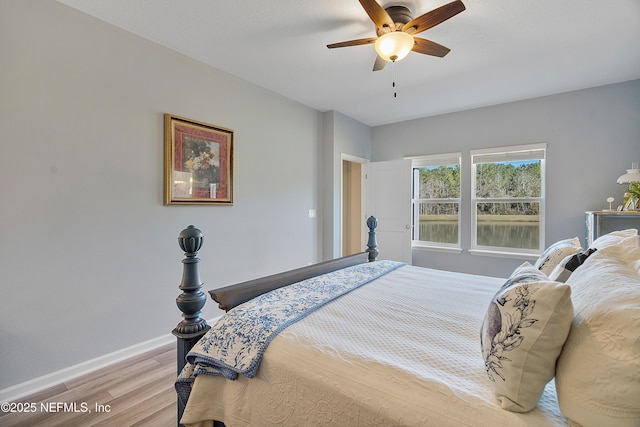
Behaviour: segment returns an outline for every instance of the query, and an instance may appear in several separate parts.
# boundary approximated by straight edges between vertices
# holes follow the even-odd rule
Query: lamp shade
[[[407,56],[414,46],[415,42],[413,36],[402,31],[394,31],[383,35],[378,38],[375,43],[375,49],[378,55],[385,61],[394,62],[402,59]]]
[[[627,170],[627,173],[619,177],[617,181],[618,184],[625,184],[636,183],[640,182],[640,171],[638,162],[632,162],[632,168]]]
[[[628,169],[626,174],[623,175],[618,178],[617,183],[620,184],[624,184],[635,183],[640,182],[640,169]]]

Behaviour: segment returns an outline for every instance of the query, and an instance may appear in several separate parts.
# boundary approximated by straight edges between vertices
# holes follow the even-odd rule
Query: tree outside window
[[[544,246],[543,236],[544,228],[544,172],[546,148],[545,144],[532,145],[472,151],[472,215],[475,230],[472,249],[506,252],[525,253],[538,253]]]
[[[416,157],[412,159],[413,177],[412,205],[413,209],[413,233],[412,242],[413,246],[428,246],[450,248],[460,248],[460,161],[461,153],[450,153],[437,155]]]

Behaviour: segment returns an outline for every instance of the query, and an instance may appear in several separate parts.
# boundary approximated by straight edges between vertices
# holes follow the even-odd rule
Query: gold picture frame
[[[164,186],[165,194],[164,205],[233,205],[233,130],[170,114],[164,114],[165,134],[165,181]]]
[[[634,202],[635,202],[634,198],[632,197],[628,197],[624,204],[622,211],[635,211],[637,207]]]

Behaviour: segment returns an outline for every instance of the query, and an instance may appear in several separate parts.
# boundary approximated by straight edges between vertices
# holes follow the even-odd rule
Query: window
[[[448,248],[460,249],[460,163],[461,153],[451,153],[438,155],[424,156],[412,158],[412,223],[413,229],[412,246]]]
[[[544,247],[544,193],[546,144],[530,145],[471,151],[472,171],[472,215],[474,231],[473,235],[472,250],[509,253],[530,254],[539,254]]]

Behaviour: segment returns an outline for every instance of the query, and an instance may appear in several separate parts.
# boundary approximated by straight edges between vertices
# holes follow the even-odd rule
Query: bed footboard
[[[206,302],[206,294],[201,291],[202,284],[199,274],[198,267],[199,259],[197,255],[203,244],[203,233],[194,226],[190,225],[179,234],[178,242],[185,255],[182,281],[179,287],[183,292],[176,298],[176,303],[182,314],[183,319],[172,332],[177,338],[177,370],[178,376],[186,364],[186,355],[197,342],[210,328],[206,321],[200,317],[201,311]],[[339,258],[281,273],[213,290],[209,292],[212,298],[218,303],[220,308],[227,311],[238,305],[266,292],[304,280],[354,265],[375,261],[378,255],[376,236],[377,219],[372,216],[367,219],[368,232],[367,251]],[[184,411],[184,406],[178,398],[178,425]],[[225,426],[221,422],[214,426]]]

